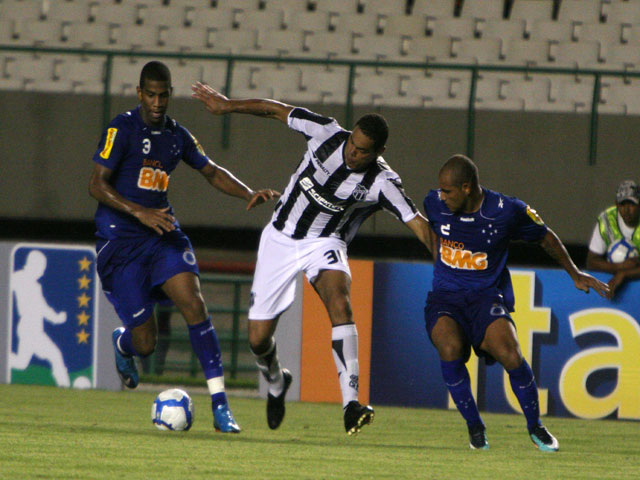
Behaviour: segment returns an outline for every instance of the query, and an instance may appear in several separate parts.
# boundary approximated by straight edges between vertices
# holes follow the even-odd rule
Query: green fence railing
[[[590,123],[588,139],[589,149],[588,165],[595,165],[597,156],[598,106],[603,77],[640,78],[640,71],[616,70],[526,66],[447,64],[424,62],[405,62],[366,60],[349,60],[243,55],[126,50],[72,49],[58,47],[18,46],[0,45],[0,51],[12,51],[25,53],[100,56],[105,57],[105,71],[103,111],[103,125],[106,126],[111,117],[111,97],[110,90],[113,59],[117,57],[148,57],[190,60],[223,61],[227,63],[227,72],[225,94],[232,95],[233,66],[240,62],[283,64],[310,64],[348,67],[348,88],[345,103],[345,124],[349,126],[353,123],[353,99],[355,72],[358,67],[375,67],[380,70],[385,68],[447,70],[468,71],[470,78],[470,91],[467,112],[467,130],[466,153],[472,158],[474,153],[476,110],[475,106],[476,88],[480,72],[504,72],[534,74],[590,76],[594,77],[594,88],[590,116]],[[222,143],[225,148],[229,146],[230,126],[230,116],[226,115],[223,120]]]
[[[200,279],[203,289],[214,284],[231,287],[231,293],[221,298],[219,303],[207,304],[207,310],[213,316],[213,321],[223,354],[225,374],[228,379],[236,379],[241,372],[257,372],[257,368],[252,359],[243,363],[241,359],[241,352],[249,352],[248,336],[246,330],[241,328],[242,317],[247,315],[248,307],[242,296],[242,287],[250,284],[252,280],[252,275],[208,273],[200,273]],[[191,377],[198,377],[202,374],[199,362],[192,350],[187,328],[178,328],[172,323],[169,335],[164,338],[159,338],[159,344],[163,342],[167,345],[162,348],[157,348],[156,352],[148,358],[148,373],[152,375],[161,375],[168,371],[174,374],[185,374]],[[157,314],[166,313],[170,314],[179,312],[175,307],[157,307]],[[223,323],[219,320],[221,315],[230,316],[229,321]],[[183,322],[180,316],[179,326],[183,327]],[[158,360],[157,355],[167,356]],[[182,352],[184,355],[175,355],[175,352]]]

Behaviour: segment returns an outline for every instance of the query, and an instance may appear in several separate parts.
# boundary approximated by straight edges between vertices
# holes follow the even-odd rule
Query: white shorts
[[[313,282],[321,270],[339,270],[344,272],[351,278],[347,257],[347,246],[343,240],[332,237],[305,239],[293,239],[283,234],[270,223],[262,231],[258,252],[256,268],[251,291],[251,304],[248,317],[252,320],[269,320],[277,317],[290,306],[295,296],[297,272],[303,271],[310,282]]]

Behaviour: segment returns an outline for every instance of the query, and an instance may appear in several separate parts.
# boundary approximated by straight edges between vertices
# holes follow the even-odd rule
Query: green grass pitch
[[[640,479],[640,426],[639,422],[607,420],[593,421],[547,417],[544,422],[560,442],[560,451],[554,454],[538,452],[528,438],[522,415],[484,414],[491,450],[471,452],[464,423],[456,411],[376,406],[376,420],[355,437],[345,435],[340,405],[289,402],[286,417],[280,429],[271,432],[266,425],[264,400],[231,396],[231,406],[243,432],[237,435],[214,433],[208,395],[192,395],[195,407],[195,424],[189,432],[162,432],[153,426],[149,415],[156,391],[131,392],[83,391],[40,386],[0,385],[0,479],[208,479],[482,479],[500,480],[515,479]]]

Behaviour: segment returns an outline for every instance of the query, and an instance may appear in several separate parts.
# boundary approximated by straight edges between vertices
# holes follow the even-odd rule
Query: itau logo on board
[[[8,376],[10,383],[56,385],[61,387],[90,388],[95,385],[95,341],[97,305],[97,280],[95,251],[89,247],[73,247],[60,245],[18,244],[12,252],[9,274],[9,343]]]

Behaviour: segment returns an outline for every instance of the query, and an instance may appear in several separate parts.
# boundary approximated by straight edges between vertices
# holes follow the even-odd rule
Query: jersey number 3
[[[331,250],[324,252],[324,256],[328,259],[328,264],[334,264],[339,262],[345,264],[346,262],[343,255],[342,251],[338,250]]]

